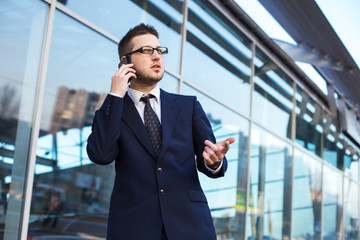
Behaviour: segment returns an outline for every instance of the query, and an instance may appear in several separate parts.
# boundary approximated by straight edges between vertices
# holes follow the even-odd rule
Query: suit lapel
[[[167,148],[171,139],[177,115],[178,108],[176,104],[175,97],[174,97],[168,93],[162,90],[161,90],[160,94],[161,102],[161,114],[162,136],[162,145],[160,153],[159,158],[163,155]]]
[[[124,105],[122,119],[128,127],[129,127],[140,142],[147,150],[152,156],[156,158],[155,153],[152,146],[145,127],[133,102],[126,92],[126,94],[124,98]]]

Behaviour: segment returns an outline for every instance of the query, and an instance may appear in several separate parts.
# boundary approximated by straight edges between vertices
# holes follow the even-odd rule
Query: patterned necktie
[[[144,123],[154,150],[156,154],[156,156],[159,156],[162,140],[162,130],[160,122],[156,114],[152,108],[150,104],[150,103],[149,99],[155,97],[154,95],[149,94],[144,96],[139,99],[145,103],[144,114]]]

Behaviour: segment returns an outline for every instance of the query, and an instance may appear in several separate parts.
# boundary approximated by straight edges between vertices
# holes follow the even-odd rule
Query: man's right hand
[[[132,78],[136,78],[136,74],[135,76],[136,71],[131,67],[135,64],[132,63],[128,64],[123,64],[118,70],[112,77],[111,88],[110,93],[112,93],[121,96],[119,97],[124,97],[125,94],[127,90],[128,82],[129,78],[134,77]]]

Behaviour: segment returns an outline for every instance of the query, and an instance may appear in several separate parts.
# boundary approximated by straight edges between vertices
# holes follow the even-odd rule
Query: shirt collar
[[[140,98],[145,94],[139,91],[135,90],[131,88],[128,88],[128,94],[130,98],[131,98],[135,105],[136,105],[140,102]],[[148,94],[151,94],[155,96],[154,100],[159,103],[160,95],[160,88],[158,83]]]

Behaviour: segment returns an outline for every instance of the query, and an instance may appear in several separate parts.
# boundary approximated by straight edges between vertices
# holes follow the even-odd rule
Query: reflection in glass
[[[180,32],[183,20],[182,11],[183,1],[178,0],[166,1],[162,1],[154,0],[150,1],[144,0],[121,1],[115,0],[100,1],[94,0],[68,0],[66,1],[62,1],[68,8],[102,28],[111,34],[120,38],[125,35],[129,29],[142,22],[155,26],[156,29],[159,33],[160,41],[161,45],[169,48],[169,53],[167,57],[167,68],[177,73],[179,72],[179,66],[181,46],[181,37]]]
[[[269,238],[282,239],[290,237],[291,195],[291,175],[292,168],[291,157],[291,149],[289,145],[277,138],[269,134],[253,124],[251,136],[250,187],[249,205],[250,211],[248,217],[248,227],[247,232],[248,238],[255,239],[267,239]]]
[[[307,149],[317,155],[321,157],[321,148],[322,136],[324,131],[322,121],[322,110],[321,106],[314,101],[306,92],[299,87],[297,87],[296,95],[295,96],[297,105],[295,110],[296,114],[296,143]]]
[[[299,150],[295,150],[294,165],[293,202],[293,213],[292,220],[293,238],[298,239],[321,239],[321,213],[322,195],[321,172],[321,163],[316,160],[311,158],[307,155]]]
[[[323,123],[323,130],[324,152],[324,160],[328,162],[334,166],[340,169],[344,168],[343,167],[344,158],[346,143],[342,140],[340,135],[339,130],[336,126],[337,126],[336,122],[334,118],[330,113],[324,112]]]
[[[291,113],[293,109],[293,97],[294,93],[293,86],[293,82],[269,57],[259,49],[256,50],[255,71],[254,83],[253,106],[253,118],[257,121],[278,134],[283,137],[291,138],[292,121],[291,120]]]
[[[323,181],[324,185],[323,186],[323,235],[324,239],[343,239],[343,185],[342,176],[339,172],[332,168],[328,167],[324,164]]]
[[[0,61],[0,176],[0,239],[20,239],[20,222],[22,218],[21,212],[24,206],[24,200],[23,202],[25,180],[29,156],[28,156],[30,141],[31,128],[33,124],[33,115],[35,102],[36,88],[37,83],[45,24],[48,5],[40,1],[30,1],[26,0],[22,1],[2,0],[0,3],[0,50],[1,54]]]
[[[345,138],[344,144],[346,148],[345,147],[344,154],[344,171],[346,175],[350,177],[354,180],[358,180],[359,178],[359,148],[354,145],[351,141]]]
[[[247,166],[247,150],[248,128],[248,121],[236,114],[228,110],[224,107],[202,94],[189,87],[188,85],[184,84],[182,94],[191,95],[196,95],[204,110],[212,126],[217,141],[223,140],[229,137],[233,137],[237,140],[232,145],[226,156],[228,161],[228,168],[225,177],[214,180],[209,178],[202,174],[199,175],[202,187],[207,197],[218,237],[222,239],[243,239],[244,234],[246,198]]]
[[[178,87],[179,83],[178,79],[175,78],[169,74],[165,72],[163,79],[159,82],[159,84],[160,88],[161,88],[168,92],[175,93],[175,94],[178,93]],[[165,64],[166,66],[166,61]]]
[[[222,100],[223,102],[249,116],[250,89],[249,80],[251,72],[250,66],[251,58],[250,42],[241,32],[231,25],[228,24],[224,18],[214,9],[210,8],[210,4],[199,5],[193,1],[188,1],[188,6],[187,39],[185,48],[184,75],[185,79],[200,87],[213,96]]]
[[[55,16],[48,67],[39,137],[37,147],[37,154],[29,228],[29,235],[34,236],[51,232],[52,235],[66,235],[70,237],[81,236],[106,237],[106,224],[110,197],[114,175],[113,165],[99,167],[91,163],[88,158],[85,150],[87,137],[90,133],[94,111],[99,108],[110,88],[111,77],[117,69],[117,44],[112,42],[60,12],[56,12]]]
[[[344,239],[348,240],[357,239],[358,239],[359,235],[359,195],[358,197],[359,191],[359,186],[356,182],[352,181],[345,177],[344,180],[344,213],[345,211],[344,218]]]

